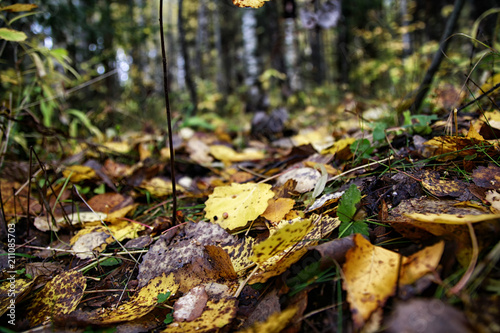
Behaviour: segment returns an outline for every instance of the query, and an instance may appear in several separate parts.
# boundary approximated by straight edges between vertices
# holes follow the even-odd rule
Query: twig
[[[175,155],[173,146],[172,129],[171,112],[169,99],[168,86],[168,81],[167,60],[165,48],[164,34],[163,21],[163,0],[159,0],[160,2],[159,16],[161,47],[162,58],[163,68],[164,90],[168,127],[169,148],[170,154],[170,166],[172,187],[173,197],[173,204],[172,223],[175,225],[177,221],[177,207],[176,192],[175,169]]]
[[[467,269],[457,284],[449,290],[449,293],[454,295],[460,292],[466,285],[473,273],[476,265],[479,253],[478,242],[472,225],[470,222],[466,222],[469,230],[472,246],[472,251],[471,260]]]
[[[373,162],[368,164],[359,166],[342,173],[329,179],[328,182],[330,182],[342,177],[346,175],[355,171],[369,167],[373,165],[379,164],[383,164],[382,163],[393,159],[395,157],[391,155],[391,156],[382,160]]]

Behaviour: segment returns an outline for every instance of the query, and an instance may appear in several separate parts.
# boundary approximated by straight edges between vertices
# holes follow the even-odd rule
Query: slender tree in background
[[[450,15],[447,22],[446,26],[441,39],[440,46],[439,50],[435,54],[433,58],[432,62],[426,73],[422,82],[418,90],[414,101],[411,107],[411,111],[415,112],[419,111],[423,101],[429,90],[433,80],[434,76],[438,70],[441,63],[447,50],[448,46],[450,42],[450,38],[455,28],[460,13],[463,7],[465,0],[456,0],[453,11]]]
[[[185,81],[189,92],[192,105],[192,109],[188,111],[187,118],[191,115],[196,113],[197,107],[198,102],[196,89],[192,72],[191,71],[191,64],[188,49],[185,31],[184,29],[183,6],[183,0],[178,0],[178,22],[179,44],[180,44],[182,61],[184,68]]]

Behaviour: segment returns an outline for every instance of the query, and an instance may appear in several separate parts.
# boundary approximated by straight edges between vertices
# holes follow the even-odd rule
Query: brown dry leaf
[[[279,198],[275,200],[270,200],[267,208],[264,213],[260,215],[267,219],[272,223],[280,222],[284,217],[293,207],[295,203],[295,200],[288,198]]]
[[[205,207],[206,217],[223,228],[229,230],[235,230],[244,228],[252,221],[265,211],[268,206],[268,200],[274,196],[274,192],[271,189],[271,185],[265,184],[255,184],[251,183],[243,184],[236,184],[234,183],[229,186],[220,186],[215,188],[213,194],[210,195]]]
[[[65,178],[69,178],[71,182],[76,183],[78,183],[85,180],[88,180],[96,178],[97,176],[95,172],[91,167],[80,165],[72,165],[74,166],[69,166],[64,169],[63,171],[63,175]]]
[[[445,241],[441,241],[418,252],[408,257],[403,259],[399,281],[399,285],[407,285],[412,284],[426,274],[435,271],[439,263],[444,250]]]
[[[214,265],[216,270],[219,272],[220,276],[226,279],[233,280],[237,278],[238,276],[235,271],[232,263],[230,255],[222,248],[218,246],[212,245],[206,245],[205,249],[210,257]]]
[[[457,180],[447,180],[439,179],[439,174],[436,172],[428,170],[423,170],[421,178],[422,180],[422,185],[430,192],[436,196],[440,197],[445,196],[460,197],[465,193],[466,189],[466,185],[463,181]]]
[[[0,179],[1,200],[2,200],[4,214],[7,221],[9,221],[16,216],[16,211],[18,214],[20,210],[26,210],[28,202],[28,187],[24,187],[17,196],[14,197],[14,192],[17,192],[21,185],[17,182],[8,181]],[[30,212],[35,214],[35,204],[38,201],[33,197],[31,197]]]
[[[239,7],[247,7],[258,8],[263,6],[265,2],[270,0],[233,0],[233,4]]]
[[[209,155],[210,151],[210,147],[203,141],[199,138],[193,136],[187,141],[186,145],[186,149],[190,154],[190,158],[197,163],[201,165],[205,165],[209,164],[213,162],[213,157]]]
[[[54,318],[68,314],[75,310],[83,296],[86,288],[86,279],[81,272],[75,270],[71,270],[62,273],[56,276],[44,286],[42,290],[37,293],[29,306],[27,310],[27,317],[30,321],[31,327],[36,326],[45,322],[53,320]]]
[[[178,285],[175,281],[173,274],[167,275],[163,274],[150,280],[148,284],[140,289],[137,293],[132,296],[130,300],[119,305],[115,308],[109,308],[101,310],[88,314],[86,319],[88,322],[101,325],[112,324],[125,321],[131,321],[145,315],[155,308],[157,304],[157,296],[161,293],[166,293],[170,292],[172,296],[178,291]]]
[[[483,188],[495,190],[500,188],[500,167],[495,166],[491,164],[487,167],[479,166],[474,170],[472,175],[474,183],[478,186]]]
[[[237,311],[237,300],[233,298],[222,298],[218,300],[209,300],[206,305],[204,310],[200,317],[192,321],[186,322],[176,322],[172,323],[164,330],[161,332],[169,333],[180,332],[178,333],[193,332],[197,332],[201,333],[214,331],[223,327],[231,322],[235,318]]]
[[[359,329],[363,327],[374,311],[383,306],[387,299],[395,293],[399,270],[399,265],[400,255],[394,252],[373,245],[360,234],[354,234],[354,240],[355,246],[346,254],[346,261],[343,266],[344,276],[343,288],[347,291],[347,301],[349,302],[355,327]]]
[[[241,333],[259,333],[263,332],[270,333],[278,333],[283,331],[292,321],[297,312],[298,308],[294,306],[291,306],[281,312],[273,313],[265,322],[261,322],[257,323],[250,327],[244,330],[238,331]]]

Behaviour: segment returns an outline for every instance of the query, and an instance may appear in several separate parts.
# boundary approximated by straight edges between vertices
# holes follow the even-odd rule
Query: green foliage
[[[432,131],[430,124],[432,121],[437,119],[437,115],[411,115],[410,111],[406,111],[403,113],[404,119],[404,123],[403,127],[409,129],[413,133],[422,134],[426,135],[431,133]]]
[[[351,144],[350,149],[354,154],[356,156],[357,160],[367,159],[371,158],[371,156],[375,148],[368,139],[359,139],[357,140]]]
[[[167,314],[166,317],[163,322],[168,325],[169,324],[173,322],[174,320],[173,313],[171,312]]]
[[[323,271],[320,267],[320,262],[315,262],[305,267],[303,270],[302,270],[295,276],[291,278],[286,281],[287,286],[291,289],[288,295],[291,297],[292,296],[307,288],[307,287],[317,283],[321,283],[333,280],[337,275],[333,266]]]
[[[118,265],[122,263],[122,260],[118,258],[110,257],[101,262],[100,263],[101,266],[113,266]]]
[[[157,302],[161,304],[162,303],[166,302],[171,295],[171,293],[169,292],[165,293],[162,293],[158,294],[157,298]]]
[[[368,226],[366,222],[362,221],[358,221],[354,220],[357,209],[356,205],[360,202],[361,198],[361,193],[356,185],[352,184],[346,192],[342,195],[337,211],[337,215],[341,222],[339,229],[339,237],[343,237],[348,236],[355,233],[359,233],[368,236]]]

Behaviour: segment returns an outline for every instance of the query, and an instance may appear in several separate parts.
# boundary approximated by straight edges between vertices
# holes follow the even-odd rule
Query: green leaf
[[[377,123],[376,123],[373,129],[373,140],[376,141],[381,141],[385,140],[386,136],[385,135],[385,130],[387,126],[386,124],[379,122]]]
[[[23,41],[27,39],[27,35],[23,32],[12,29],[6,28],[0,28],[0,39],[4,39],[8,41],[18,42]]]
[[[100,263],[101,266],[114,266],[122,263],[122,260],[117,258],[111,257],[109,257]]]
[[[159,303],[163,303],[168,300],[168,299],[171,295],[171,293],[169,292],[165,293],[162,293],[158,294],[157,298],[157,302]]]
[[[353,152],[358,157],[363,159],[367,159],[371,157],[371,153],[374,151],[374,147],[373,147],[368,139],[359,139],[352,143],[350,147],[352,153]]]
[[[369,231],[367,223],[363,221],[353,221],[355,222],[346,223],[342,223],[339,227],[339,238],[344,237],[346,237],[352,234],[358,233],[367,236],[369,236]]]
[[[168,313],[166,316],[165,320],[163,322],[168,325],[169,324],[173,322],[174,320],[173,315],[172,313]]]
[[[361,200],[361,193],[356,185],[352,184],[346,192],[341,196],[340,203],[337,210],[337,215],[341,222],[347,223],[352,222],[357,209],[356,206]]]

